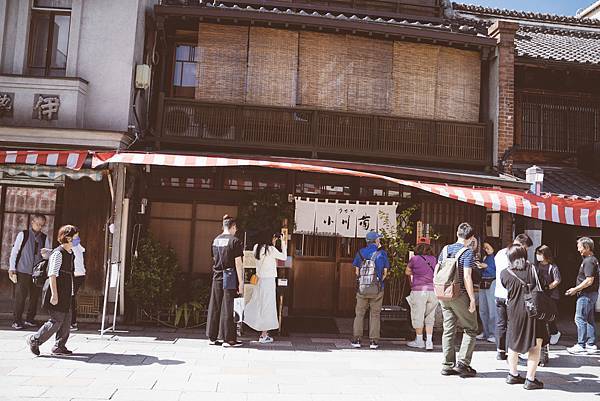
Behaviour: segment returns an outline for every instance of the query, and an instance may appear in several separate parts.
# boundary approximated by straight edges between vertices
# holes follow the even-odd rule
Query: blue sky
[[[563,15],[575,15],[578,9],[587,7],[596,0],[461,0],[453,0],[455,1],[467,4],[477,4],[489,7],[539,12]]]

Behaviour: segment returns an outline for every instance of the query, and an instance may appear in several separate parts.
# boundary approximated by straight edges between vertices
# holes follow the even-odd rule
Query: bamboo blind
[[[347,110],[347,88],[349,65],[348,60],[346,35],[341,35],[307,32],[302,31],[299,38],[299,89],[298,104],[332,109]]]
[[[197,66],[197,86],[195,94],[195,98],[199,100],[226,102],[245,102],[246,89],[248,27],[204,23],[200,23],[198,37]]]
[[[436,98],[437,76],[440,46],[395,41],[394,45],[393,64],[393,79],[394,93],[392,114],[405,117],[426,118],[433,118],[435,114]]]
[[[479,53],[475,52],[445,47],[441,47],[439,55],[435,115],[435,119],[454,120],[473,122],[477,122],[479,118],[480,84],[480,71],[481,67]]]
[[[391,99],[393,91],[392,76],[394,47],[392,41],[376,40],[357,36],[347,35],[349,65],[348,78],[348,102],[347,107],[348,111],[389,114],[391,108]]]
[[[250,27],[248,58],[248,76],[246,100],[248,103],[255,104],[281,106],[296,106],[296,96],[298,57],[298,33],[294,31],[256,27]]]

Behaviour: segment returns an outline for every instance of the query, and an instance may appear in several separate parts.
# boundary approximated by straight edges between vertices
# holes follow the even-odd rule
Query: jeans
[[[71,311],[67,312],[62,312],[51,310],[49,310],[50,318],[33,336],[38,343],[40,345],[46,342],[52,335],[56,334],[56,340],[53,349],[62,349],[66,348],[66,343],[70,334],[70,327]]]
[[[507,352],[506,339],[508,317],[507,314],[507,310],[506,299],[496,298],[496,340],[497,350]]]
[[[223,279],[213,279],[212,284],[211,294],[208,311],[206,334],[210,341],[218,340],[220,333],[223,337],[224,341],[229,342],[234,342],[237,338],[237,333],[234,318],[234,300],[238,290],[223,290]]]
[[[74,276],[73,279],[73,293],[71,305],[71,324],[73,325],[77,323],[77,302],[76,300],[77,294],[80,288],[83,284],[85,280],[85,276]]]
[[[15,323],[22,323],[22,316],[24,311],[27,298],[29,299],[26,317],[26,321],[33,322],[37,311],[37,306],[40,293],[40,289],[36,287],[33,283],[31,274],[17,272],[17,280],[15,292],[15,298],[13,318]]]
[[[470,313],[468,309],[470,304],[469,298],[466,293],[462,293],[458,298],[448,301],[440,301],[444,320],[443,324],[444,328],[442,340],[442,344],[444,359],[443,364],[447,369],[456,366],[456,356],[455,347],[456,327],[458,323],[464,332],[459,353],[459,361],[465,365],[470,366],[476,342],[476,338],[478,329],[477,313]]]
[[[378,341],[380,338],[380,318],[383,300],[384,292],[382,289],[377,295],[371,296],[364,296],[357,293],[356,297],[355,320],[354,318],[353,331],[354,337],[359,339],[362,337],[364,328],[364,316],[368,308],[370,313],[369,318],[369,336],[370,340]]]
[[[578,337],[577,341],[582,347],[595,345],[596,341],[595,307],[598,297],[598,292],[591,292],[589,293],[582,293],[578,296],[576,304],[575,321],[577,328],[577,333]]]
[[[493,280],[489,289],[479,289],[479,313],[482,323],[484,336],[486,339],[495,335],[496,321],[496,306],[494,293],[496,281]]]

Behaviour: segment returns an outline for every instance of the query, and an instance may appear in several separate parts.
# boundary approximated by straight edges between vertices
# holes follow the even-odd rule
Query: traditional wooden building
[[[523,181],[494,171],[498,160],[491,98],[497,70],[495,55],[498,40],[450,17],[447,3],[439,0],[377,1],[273,1],[246,0],[203,3],[191,1],[164,1],[155,7],[147,48],[154,62],[149,134],[140,145],[146,150],[165,154],[198,155],[302,163],[376,173],[421,181],[522,190],[528,187]],[[237,214],[240,202],[268,190],[291,202],[297,196],[335,202],[398,202],[420,208],[414,219],[431,225],[441,236],[436,246],[454,240],[455,226],[463,220],[473,223],[481,235],[512,236],[512,220],[498,218],[481,206],[470,205],[383,180],[313,172],[256,167],[213,167],[202,168],[149,166],[141,173],[140,202],[147,202],[150,209],[144,222],[151,234],[174,247],[183,269],[193,275],[208,275],[211,268],[209,245],[219,230],[223,214]],[[291,313],[336,315],[352,313],[354,287],[350,265],[356,249],[364,243],[361,238],[294,234],[290,250],[293,260],[289,278],[292,291],[288,304]],[[162,157],[158,164],[173,164]]]
[[[455,19],[477,24],[480,32],[489,31],[493,23],[499,23],[502,27],[499,39],[500,69],[505,71],[498,80],[500,118],[498,136],[499,152],[505,162],[503,168],[525,179],[525,170],[535,164],[544,170],[543,191],[572,199],[600,199],[600,168],[598,164],[598,143],[600,139],[600,88],[595,84],[600,78],[600,20],[591,17],[596,9],[592,6],[584,13],[570,17],[494,9],[476,6],[454,4]],[[536,226],[542,233],[541,242],[550,246],[555,253],[564,278],[562,286],[566,289],[574,284],[580,260],[576,247],[576,239],[584,235],[592,237],[600,248],[600,229],[545,222]],[[517,228],[536,228],[527,218],[517,220]]]

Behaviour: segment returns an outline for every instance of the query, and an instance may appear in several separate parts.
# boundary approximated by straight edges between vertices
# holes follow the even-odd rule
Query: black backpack
[[[34,266],[32,274],[32,279],[35,286],[39,288],[43,288],[46,281],[48,277],[47,273],[48,265],[48,260],[44,259]]]

